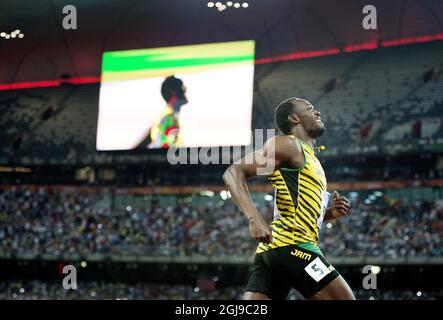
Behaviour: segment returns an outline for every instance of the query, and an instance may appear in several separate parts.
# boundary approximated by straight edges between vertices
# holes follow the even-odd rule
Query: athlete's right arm
[[[245,179],[261,175],[266,175],[270,174],[283,163],[299,166],[303,163],[303,159],[299,159],[302,155],[301,147],[297,144],[293,138],[286,136],[275,136],[267,141],[262,149],[246,155],[227,168],[223,175],[224,181],[228,188],[233,200],[248,219],[251,237],[260,242],[268,243],[272,243],[272,236],[269,224],[265,222],[252,201]]]

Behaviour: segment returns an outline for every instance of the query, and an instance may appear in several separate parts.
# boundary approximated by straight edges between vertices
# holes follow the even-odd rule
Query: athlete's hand
[[[260,242],[267,244],[273,243],[272,234],[271,229],[269,224],[265,222],[261,216],[257,216],[256,218],[250,218],[249,221],[249,229],[251,237],[257,241]]]
[[[331,214],[331,218],[334,219],[349,214],[350,210],[350,204],[349,200],[345,197],[340,195],[337,191],[334,191],[333,194],[332,201]]]

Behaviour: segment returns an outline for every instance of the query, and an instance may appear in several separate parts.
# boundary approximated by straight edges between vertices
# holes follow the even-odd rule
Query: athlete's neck
[[[306,132],[306,131],[298,129],[301,127],[296,126],[292,131],[291,135],[292,135],[298,139],[309,145],[313,148],[314,148],[316,144],[316,140],[308,135]]]
[[[188,102],[184,99],[180,99],[175,96],[172,96],[168,103],[167,102],[168,107],[174,110],[174,112],[179,112],[182,105],[186,104]]]

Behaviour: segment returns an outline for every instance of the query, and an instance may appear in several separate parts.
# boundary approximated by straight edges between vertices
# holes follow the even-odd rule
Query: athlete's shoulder
[[[276,151],[287,151],[293,154],[294,152],[301,151],[301,146],[298,142],[298,141],[295,137],[288,135],[278,135],[268,139],[265,144],[268,147],[274,147]]]
[[[296,165],[296,164],[301,163],[301,159],[302,151],[300,143],[294,137],[290,136],[279,135],[271,138],[266,141],[265,146],[265,151],[267,155],[274,154],[275,158],[278,162]]]

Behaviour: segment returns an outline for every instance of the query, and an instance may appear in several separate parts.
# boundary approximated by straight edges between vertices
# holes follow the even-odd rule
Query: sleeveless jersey
[[[327,183],[324,171],[311,146],[298,139],[294,138],[300,144],[304,157],[304,166],[298,169],[282,168],[275,169],[272,174],[268,175],[268,180],[272,184],[274,191],[274,219],[271,225],[272,233],[274,244],[268,244],[260,243],[257,249],[256,253],[260,253],[268,250],[293,244],[307,243],[312,243],[318,246],[318,236],[329,200],[330,195],[327,191]]]

